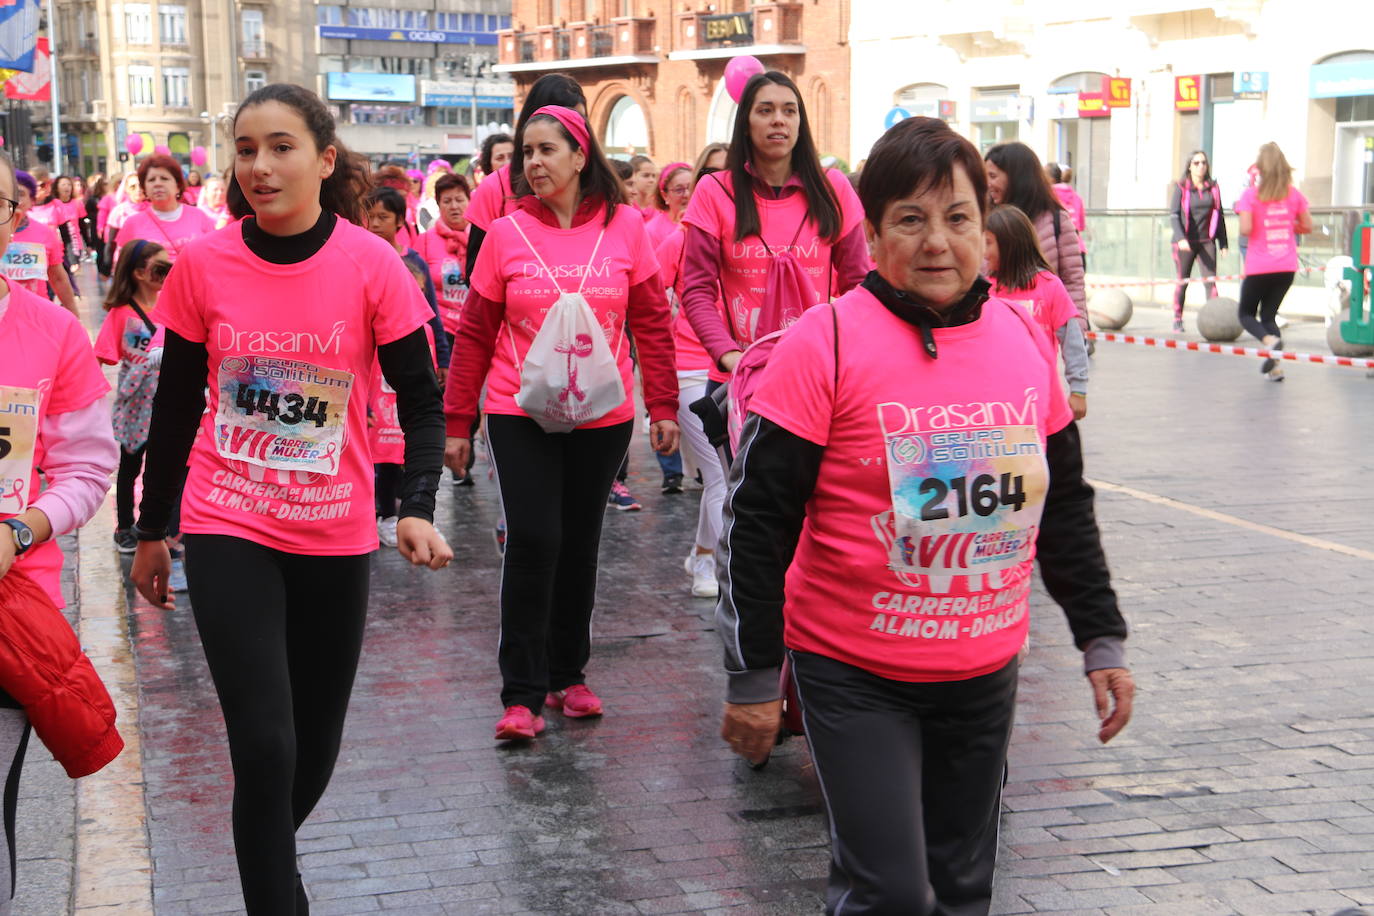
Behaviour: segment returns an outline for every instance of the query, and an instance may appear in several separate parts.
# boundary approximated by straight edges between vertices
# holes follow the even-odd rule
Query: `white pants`
[[[680,379],[678,422],[681,430],[681,446],[684,462],[684,473],[690,476],[693,468],[700,471],[704,489],[701,497],[695,546],[708,547],[714,552],[720,536],[723,517],[723,505],[726,492],[725,474],[716,450],[711,447],[700,419],[689,408],[690,404],[705,396],[706,382],[700,375]]]

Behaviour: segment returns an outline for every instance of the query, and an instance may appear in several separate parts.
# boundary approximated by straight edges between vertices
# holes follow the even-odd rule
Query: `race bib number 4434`
[[[0,386],[0,515],[17,515],[26,509],[31,495],[28,490],[31,484],[38,428],[39,392],[33,389]]]
[[[1030,559],[1048,485],[1048,470],[1036,425],[1017,425],[888,435],[886,445],[896,538],[891,548],[891,566],[895,571],[933,575],[976,575],[1010,568]]]
[[[306,471],[328,475],[336,474],[346,438],[348,404],[354,378],[352,373],[295,360],[260,356],[236,356],[223,358],[218,373],[218,407],[216,415],[216,449],[222,457],[277,470]]]

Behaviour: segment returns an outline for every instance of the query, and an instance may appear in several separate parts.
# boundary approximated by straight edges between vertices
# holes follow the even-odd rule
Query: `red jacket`
[[[119,754],[125,744],[114,725],[116,715],[112,700],[68,622],[40,586],[14,566],[0,581],[0,687],[22,705],[40,739],[73,779],[98,771]]]

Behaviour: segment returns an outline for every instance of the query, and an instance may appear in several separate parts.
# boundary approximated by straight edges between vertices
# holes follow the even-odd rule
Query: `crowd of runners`
[[[1084,476],[1076,421],[1087,416],[1088,370],[1082,243],[1049,172],[1018,142],[980,152],[941,121],[915,117],[888,130],[856,176],[821,165],[796,85],[770,70],[743,87],[732,137],[666,165],[609,158],[588,124],[582,87],[563,73],[541,77],[526,97],[513,135],[492,135],[465,174],[438,160],[425,171],[374,169],[339,142],[329,110],[310,90],[274,83],[249,95],[233,119],[233,168],[204,178],[167,155],[149,155],[126,177],[52,178],[0,165],[0,247],[5,249],[0,329],[0,595],[48,624],[61,603],[57,538],[91,519],[114,478],[118,551],[133,554],[132,584],[157,607],[190,606],[223,712],[234,776],[232,830],[249,914],[308,913],[294,836],[328,787],[364,636],[372,553],[382,546],[438,572],[454,555],[433,521],[437,488],[474,485],[474,455],[484,450],[501,497],[500,697],[491,699],[496,740],[537,742],[548,716],[614,716],[617,697],[597,692],[592,626],[603,515],[642,508],[624,483],[631,442],[646,430],[668,494],[700,483],[697,526],[681,533],[682,590],[716,601],[728,683],[721,736],[752,764],[764,761],[784,723],[806,734],[833,828],[829,912],[987,912],[996,848],[996,824],[1035,560],[1081,651],[1104,743],[1129,721],[1133,691],[1119,613]],[[1251,237],[1258,334],[1270,344],[1290,239],[1307,224],[1276,147],[1259,155],[1261,178],[1243,200],[1242,232]],[[92,772],[119,751],[108,699],[89,673],[68,690],[72,712],[46,728],[15,690],[0,693],[0,756],[17,776],[31,720],[45,742],[74,748],[69,772]],[[93,346],[81,324],[70,275],[88,267],[104,277],[104,317]],[[1197,169],[1183,215],[1186,242],[1216,221]],[[6,794],[11,854],[14,794]]]

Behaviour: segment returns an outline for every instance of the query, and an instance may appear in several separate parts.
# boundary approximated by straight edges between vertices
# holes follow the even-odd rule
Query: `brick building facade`
[[[819,152],[849,159],[849,50],[847,40],[850,0],[807,0],[800,2],[669,0],[513,0],[512,29],[499,33],[499,72],[511,73],[516,81],[517,109],[530,85],[544,73],[563,71],[580,81],[587,95],[591,126],[612,155],[645,152],[661,164],[674,159],[692,160],[706,143],[729,139],[735,107],[723,87],[723,70],[732,56],[753,55],[767,67],[787,73],[800,87]]]

